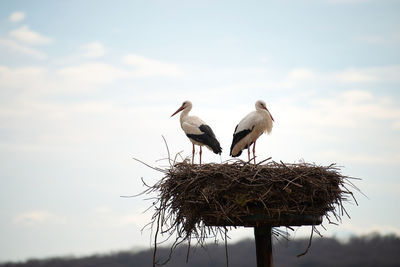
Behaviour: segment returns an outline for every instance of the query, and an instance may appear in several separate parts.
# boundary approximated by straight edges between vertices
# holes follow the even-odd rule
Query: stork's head
[[[256,111],[257,110],[266,110],[269,114],[273,122],[274,120],[266,105],[266,103],[262,100],[258,100],[255,104]]]
[[[181,106],[176,112],[171,115],[171,117],[175,115],[181,111],[184,110],[189,110],[187,111],[191,110],[192,106],[192,103],[189,101],[184,101]]]

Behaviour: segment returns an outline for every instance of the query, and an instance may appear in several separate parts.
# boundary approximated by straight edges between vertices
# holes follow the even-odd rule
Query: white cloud
[[[49,223],[62,223],[65,221],[61,217],[57,216],[56,215],[44,210],[39,210],[35,211],[30,211],[19,214],[14,217],[14,223],[17,224],[25,226],[32,226],[40,224]]]
[[[31,93],[31,97],[34,93],[38,94],[45,93],[74,92],[74,93],[97,89],[106,84],[116,83],[124,79],[133,79],[142,77],[140,71],[128,68],[101,62],[89,62],[80,64],[68,66],[52,70],[46,68],[34,66],[19,68],[11,68],[0,65],[0,86],[3,88],[17,88],[21,90],[12,92],[14,93],[20,92]],[[147,75],[158,75],[158,72],[152,73],[148,72]],[[3,44],[0,39],[0,46]]]
[[[131,214],[117,216],[116,219],[117,224],[122,225],[130,225],[132,224],[142,228],[148,224],[150,221],[151,223],[151,216],[150,211],[145,214],[141,213]]]
[[[346,120],[346,117],[352,120],[352,124],[356,124],[362,122],[369,121],[372,119],[395,120],[400,119],[400,108],[397,106],[389,99],[383,97],[379,97],[367,91],[359,90],[348,90],[338,95],[337,97],[329,99],[324,99],[316,100],[314,103],[322,109],[326,110],[330,109],[338,115],[338,120],[341,116],[341,120]],[[371,127],[375,127],[372,124]]]
[[[400,154],[396,154],[390,151],[382,153],[376,152],[378,153],[372,154],[362,153],[355,151],[350,151],[352,152],[346,151],[333,150],[331,151],[326,151],[318,153],[318,158],[321,160],[325,160],[340,159],[341,162],[345,162],[355,164],[353,163],[360,164],[370,164],[389,165],[400,164]]]
[[[349,90],[335,95],[315,96],[302,105],[294,99],[288,102],[283,99],[271,108],[276,121],[276,125],[271,136],[273,140],[271,145],[276,147],[275,154],[282,158],[298,155],[298,157],[314,158],[326,162],[340,160],[341,163],[347,163],[387,165],[395,165],[400,163],[399,144],[397,134],[396,123],[400,121],[400,107],[396,104],[395,99],[388,99],[364,90]],[[279,148],[284,146],[291,147],[291,153],[281,153]]]
[[[282,103],[283,106],[289,105],[281,110],[283,116],[297,127],[307,129],[302,125],[336,128],[341,129],[345,128],[350,129],[361,128],[365,130],[375,128],[377,120],[397,122],[395,121],[400,121],[400,108],[392,101],[384,97],[379,97],[367,91],[361,90],[348,90],[333,96],[314,98],[310,100],[306,109],[292,103]],[[297,118],[303,118],[300,120]]]
[[[374,97],[372,93],[367,91],[359,90],[347,90],[349,91],[345,91],[338,96],[344,101],[352,103],[358,103],[368,101],[374,101]]]
[[[348,85],[355,84],[365,84],[385,82],[400,82],[400,65],[388,65],[390,66],[355,68],[348,68],[343,70],[328,72],[318,72],[308,69],[295,69],[290,72],[283,81],[276,84],[281,86],[283,88],[294,88],[300,84],[311,84],[325,86],[328,84],[337,83]]]
[[[400,130],[400,120],[396,121],[392,124],[393,129],[398,130]]]
[[[9,16],[9,20],[12,22],[18,22],[22,21],[25,17],[25,13],[24,12],[20,12],[18,11],[13,13]]]
[[[83,52],[82,56],[86,58],[99,58],[105,55],[105,49],[102,43],[98,42],[92,42],[81,46],[81,51]]]
[[[373,67],[372,67],[360,69],[360,72],[367,74],[365,75],[370,75],[375,77],[377,81],[382,82],[400,82],[400,74],[399,76],[400,70],[400,65],[389,65],[391,66]]]
[[[328,75],[332,76],[332,78],[338,81],[346,83],[368,83],[375,82],[373,83],[380,82],[400,82],[400,75],[398,75],[400,69],[400,65],[391,65],[389,66],[376,67],[354,68],[350,68],[343,71],[338,72],[334,73]]]
[[[395,45],[400,43],[400,32],[392,32],[394,33],[380,34],[374,34],[360,35],[355,37],[355,39],[369,44],[378,45]]]
[[[303,80],[307,81],[313,80],[316,78],[316,74],[312,71],[308,69],[295,69],[289,73],[288,78],[290,80]]]
[[[133,69],[100,62],[91,62],[62,68],[57,71],[58,77],[62,79],[62,81],[70,84],[70,88],[74,87],[80,90],[95,86],[101,85],[101,84],[114,82],[119,79],[130,79],[146,77],[167,76],[176,76],[181,75],[181,71],[177,66],[163,62],[151,60],[140,56],[129,55],[129,56],[124,57],[123,61],[127,64],[136,67]]]
[[[71,83],[78,87],[74,89],[82,90],[86,86],[97,85],[105,83],[109,83],[114,81],[119,78],[129,76],[128,72],[109,64],[103,63],[85,63],[80,65],[67,67],[61,69],[56,72],[62,80],[66,82]]]
[[[374,44],[383,44],[387,42],[383,36],[375,35],[364,35],[357,38],[367,43]]]
[[[95,207],[94,212],[97,214],[106,214],[112,212],[112,210],[109,206],[105,206],[106,205],[102,206],[99,206]]]
[[[169,63],[162,62],[157,60],[149,59],[145,57],[133,54],[128,55],[123,57],[122,61],[126,64],[135,68],[135,75],[139,77],[156,76],[180,76],[184,73],[179,67],[173,64]]]
[[[19,92],[36,91],[36,95],[39,92],[40,88],[46,88],[50,82],[49,79],[47,70],[45,68],[36,66],[17,68],[10,68],[0,65],[0,87],[4,90],[8,90],[10,96],[12,92],[15,94]]]
[[[15,39],[21,42],[32,45],[37,45],[48,44],[52,42],[51,38],[40,34],[32,30],[26,25],[23,26],[10,32],[9,35]]]
[[[370,82],[377,81],[377,79],[374,73],[363,71],[365,70],[348,69],[337,74],[337,79],[342,82],[349,83],[355,83]]]
[[[40,60],[46,59],[47,55],[41,51],[32,48],[25,45],[22,45],[18,43],[13,40],[7,39],[0,39],[0,47],[2,47],[11,51],[30,56]]]
[[[144,210],[136,209],[128,213],[119,211],[118,212],[114,210],[108,206],[97,206],[94,210],[93,218],[95,219],[93,223],[97,225],[97,222],[105,222],[109,225],[118,227],[128,225],[134,225],[141,228],[148,224],[151,220],[152,215],[150,211],[143,213]]]

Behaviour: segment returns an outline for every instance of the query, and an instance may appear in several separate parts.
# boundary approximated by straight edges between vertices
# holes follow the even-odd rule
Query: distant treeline
[[[274,245],[274,267],[304,266],[311,267],[329,266],[342,267],[350,266],[375,267],[400,267],[400,238],[393,235],[382,236],[373,234],[367,236],[351,238],[348,242],[343,243],[331,238],[315,238],[312,243],[311,249],[306,255],[299,258],[295,257],[307,248],[308,240],[276,241]],[[21,263],[1,263],[0,267],[88,267],[92,266],[101,267],[148,267],[152,265],[152,250],[137,252],[124,252],[102,255],[96,255],[79,258],[55,258],[39,260],[31,260]],[[225,248],[223,244],[217,245],[211,244],[203,248],[191,248],[188,264],[186,263],[187,247],[182,246],[175,250],[171,260],[164,266],[171,267],[215,267],[226,266]],[[228,246],[229,266],[234,267],[241,267],[256,266],[254,240],[246,240]],[[165,258],[169,253],[169,248],[160,248],[157,252],[158,258]]]

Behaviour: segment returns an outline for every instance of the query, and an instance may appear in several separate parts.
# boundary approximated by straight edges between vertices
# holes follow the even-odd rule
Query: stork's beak
[[[183,104],[176,112],[171,115],[171,117],[175,115],[184,109]]]
[[[273,122],[274,120],[274,119],[272,115],[269,111],[268,108],[265,108],[268,112],[272,120]]]

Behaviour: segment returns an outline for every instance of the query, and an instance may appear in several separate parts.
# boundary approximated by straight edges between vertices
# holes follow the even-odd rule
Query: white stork
[[[189,116],[188,114],[192,108],[192,103],[189,101],[185,101],[177,111],[171,115],[171,117],[181,111],[180,120],[181,127],[189,139],[192,143],[193,147],[192,154],[192,165],[194,161],[195,145],[200,146],[200,153],[199,151],[200,159],[200,163],[201,165],[202,150],[202,146],[205,146],[211,150],[216,154],[221,154],[222,150],[220,144],[216,138],[214,133],[210,127],[206,123],[196,116]]]
[[[272,130],[274,120],[272,116],[266,106],[265,102],[259,99],[255,104],[255,108],[256,110],[250,113],[239,122],[234,131],[232,144],[230,150],[230,156],[237,157],[241,155],[243,149],[248,149],[248,157],[250,163],[250,147],[253,143],[253,152],[254,164],[256,163],[255,156],[255,149],[256,141],[265,131],[269,134]]]

